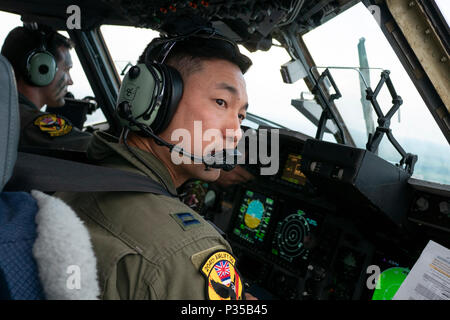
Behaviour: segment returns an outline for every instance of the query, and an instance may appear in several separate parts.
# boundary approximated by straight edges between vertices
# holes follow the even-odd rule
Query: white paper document
[[[435,242],[430,240],[417,261],[400,287],[393,298],[393,300],[450,300],[450,250],[442,246]]]

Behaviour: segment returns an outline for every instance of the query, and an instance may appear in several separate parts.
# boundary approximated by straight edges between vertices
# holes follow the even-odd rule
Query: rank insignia
[[[215,252],[208,257],[205,263],[201,266],[200,271],[206,278],[206,295],[209,300],[243,300],[243,284],[240,276],[235,266],[236,261],[232,254],[223,250]]]
[[[72,130],[72,126],[70,122],[66,119],[62,117],[55,114],[45,114],[41,115],[35,119],[34,123],[41,131],[46,133],[53,137],[62,136],[68,134]]]

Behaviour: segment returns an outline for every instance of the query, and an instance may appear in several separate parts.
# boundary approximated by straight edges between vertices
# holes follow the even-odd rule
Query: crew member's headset
[[[181,154],[189,157],[193,160],[201,161],[206,166],[205,171],[209,168],[220,168],[227,171],[231,170],[235,167],[236,159],[241,155],[237,149],[229,150],[223,150],[223,154],[218,154],[202,157],[191,154],[176,146],[165,141],[158,136],[169,124],[177,108],[183,94],[183,84],[181,76],[177,70],[164,63],[166,58],[176,43],[191,38],[203,38],[223,40],[229,43],[239,52],[238,48],[235,42],[217,33],[214,28],[203,27],[184,35],[173,37],[163,37],[155,39],[153,44],[147,49],[145,62],[131,67],[123,79],[118,98],[116,112],[121,123],[126,129],[124,136],[125,145],[128,132],[131,130],[152,138],[160,145],[168,147],[170,151],[175,150]],[[247,58],[246,69],[251,65],[251,61]]]
[[[57,70],[57,64],[54,56],[48,51],[46,47],[46,43],[47,35],[41,30],[34,30],[26,27],[27,30],[36,34],[39,38],[39,46],[31,51],[25,56],[24,67],[25,67],[24,74],[27,82],[34,86],[38,86],[41,87],[49,85],[55,77]]]

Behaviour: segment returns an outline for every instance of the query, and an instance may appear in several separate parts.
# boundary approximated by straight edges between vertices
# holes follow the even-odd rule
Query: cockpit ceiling
[[[80,7],[82,29],[89,29],[101,24],[112,24],[142,27],[160,30],[165,21],[177,18],[184,15],[194,15],[199,16],[209,21],[223,33],[243,44],[250,50],[266,50],[270,47],[273,33],[279,28],[295,24],[298,32],[303,33],[308,31],[325,22],[360,1],[357,0],[242,0],[223,1],[219,0],[174,1],[162,0],[102,0],[100,1],[77,1],[76,4]],[[65,29],[66,20],[69,15],[66,11],[69,6],[74,4],[74,0],[31,0],[25,1],[9,0],[0,2],[0,10],[8,11],[27,16],[27,19],[49,24],[58,29]]]

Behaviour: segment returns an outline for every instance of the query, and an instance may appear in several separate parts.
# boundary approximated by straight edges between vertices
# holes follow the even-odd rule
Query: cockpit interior
[[[70,27],[72,11],[68,10],[73,1],[2,1],[0,12],[20,16],[23,21],[37,22],[67,33],[74,42],[76,55],[92,91],[77,97],[66,97],[65,110],[52,110],[62,112],[83,130],[90,132],[101,130],[118,136],[122,129],[114,114],[123,71],[136,63],[123,58],[120,65],[113,60],[121,60],[108,50],[109,38],[102,34],[102,25],[133,27],[161,32],[165,21],[175,21],[182,16],[197,16],[208,21],[250,53],[269,56],[273,50],[283,50],[286,59],[272,62],[280,74],[276,81],[291,88],[301,82],[295,96],[274,96],[275,100],[287,99],[289,106],[271,105],[264,114],[256,112],[260,100],[250,109],[242,126],[241,150],[247,157],[241,166],[255,178],[244,183],[227,185],[191,179],[178,189],[179,199],[217,226],[232,246],[238,268],[250,293],[261,300],[370,300],[380,293],[368,284],[372,266],[395,273],[394,285],[398,288],[430,240],[450,249],[450,124],[448,19],[438,1],[351,0],[209,1],[125,0],[81,1],[77,4],[81,17],[81,26]],[[409,100],[403,88],[403,79],[383,66],[371,69],[367,64],[378,52],[369,50],[364,54],[361,47],[352,49],[359,65],[324,61],[320,54],[337,57],[347,44],[332,43],[333,34],[315,50],[311,34],[356,8],[365,12],[398,59],[395,63],[403,69],[433,126],[436,138],[441,142],[432,155],[419,152],[414,143],[405,142],[396,126],[401,117],[408,131],[417,138],[427,134],[427,127],[408,126]],[[62,150],[27,149],[22,151],[79,162],[86,161],[83,154]],[[291,125],[283,120],[295,122],[300,116],[310,129],[304,130],[301,122]],[[100,112],[103,120],[86,122],[89,117]],[[360,125],[363,134],[357,135],[352,120]],[[384,156],[380,149],[390,147],[390,157]],[[291,113],[281,116],[283,107],[289,107]],[[144,47],[149,39],[144,39],[139,46]],[[258,92],[264,98],[264,87]]]

